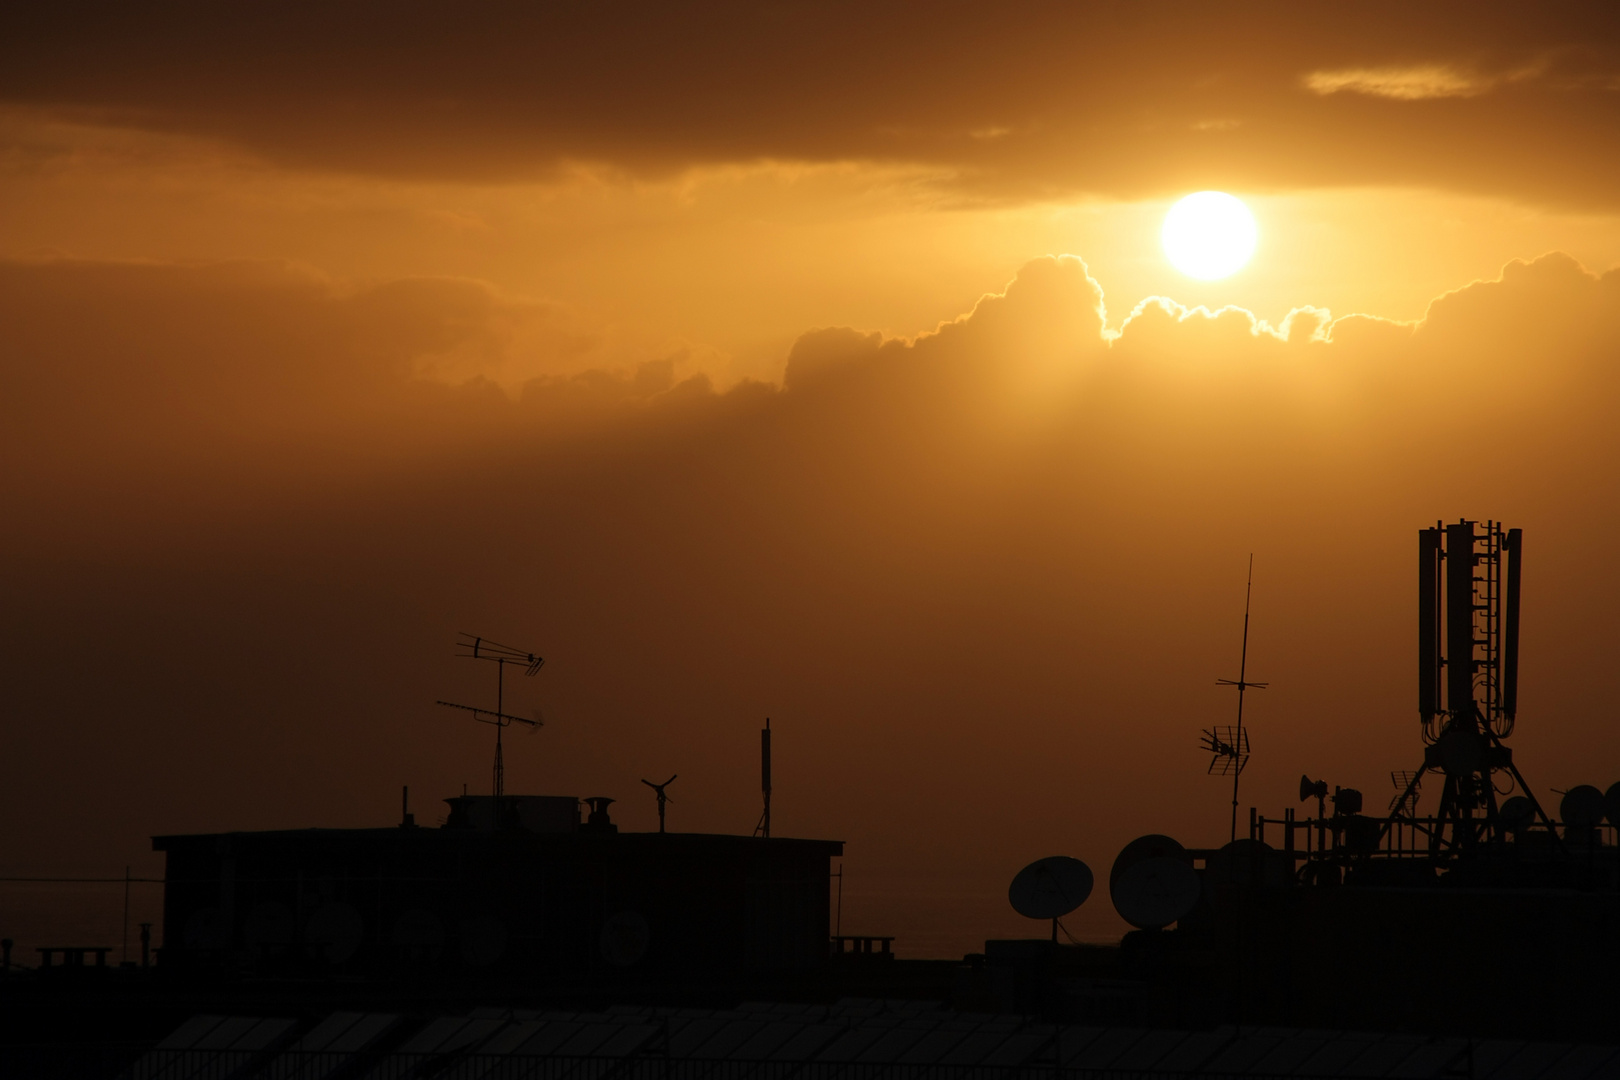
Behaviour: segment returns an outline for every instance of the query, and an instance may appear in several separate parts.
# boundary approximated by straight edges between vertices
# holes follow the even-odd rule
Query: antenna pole
[[[495,725],[497,730],[493,780],[494,796],[498,799],[504,795],[504,769],[502,739],[504,726],[499,717],[503,711],[503,690],[504,660],[497,660],[498,679],[497,692],[497,717]]]
[[[761,733],[761,770],[763,805],[763,812],[754,834],[767,840],[770,836],[771,814],[771,738],[770,721],[767,717],[765,727]]]
[[[835,920],[835,936],[841,937],[841,919],[842,897],[843,873],[842,863],[840,863],[836,876],[838,880],[837,893],[837,902]]]
[[[497,707],[494,712],[461,705],[453,706],[473,712],[477,720],[493,724],[497,728],[493,775],[494,796],[500,799],[504,794],[503,728],[513,722],[520,722],[532,730],[540,726],[540,721],[508,716],[504,712],[504,667],[506,663],[519,663],[525,665],[525,675],[532,676],[538,674],[545,661],[540,656],[463,632],[458,635],[458,647],[465,650],[456,655],[497,663]],[[441,706],[454,704],[440,701]]]
[[[1244,693],[1249,685],[1246,680],[1246,657],[1252,590],[1253,553],[1250,553],[1245,598],[1245,609],[1240,664],[1240,676],[1236,683],[1238,698],[1235,747],[1240,753],[1243,746],[1243,715]],[[1231,840],[1236,840],[1239,799],[1239,783],[1243,762],[1238,760],[1233,770],[1233,790],[1231,806]]]

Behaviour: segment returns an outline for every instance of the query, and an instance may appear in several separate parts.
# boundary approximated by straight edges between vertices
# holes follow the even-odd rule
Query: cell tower
[[[1462,520],[1419,530],[1419,710],[1425,747],[1424,767],[1413,774],[1392,808],[1392,817],[1413,815],[1423,773],[1436,771],[1444,776],[1436,827],[1430,832],[1430,852],[1439,859],[1469,851],[1484,840],[1501,838],[1506,828],[1497,799],[1516,788],[1531,803],[1534,818],[1550,827],[1550,821],[1514,764],[1505,742],[1515,724],[1518,667],[1522,532],[1497,523]],[[1499,778],[1510,778],[1510,786],[1498,787]]]

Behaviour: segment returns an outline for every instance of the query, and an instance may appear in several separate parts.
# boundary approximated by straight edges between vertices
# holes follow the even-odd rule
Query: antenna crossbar
[[[524,725],[532,729],[544,726],[541,720],[517,716],[457,703],[440,700],[435,703],[441,706],[460,709],[474,714],[474,718],[480,722],[487,723],[502,727],[509,726],[514,723]]]

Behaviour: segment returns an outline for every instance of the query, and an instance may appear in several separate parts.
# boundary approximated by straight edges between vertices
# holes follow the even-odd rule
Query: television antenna
[[[653,789],[657,798],[657,808],[659,823],[659,834],[665,834],[665,815],[666,803],[670,801],[665,789],[677,778],[679,774],[672,774],[671,778],[660,784],[642,778],[641,782]]]
[[[1231,810],[1231,840],[1236,840],[1239,780],[1250,754],[1248,736],[1243,727],[1243,708],[1245,691],[1250,688],[1265,689],[1269,683],[1246,680],[1246,659],[1252,589],[1253,556],[1251,552],[1249,558],[1239,680],[1217,679],[1217,685],[1234,686],[1238,691],[1237,721],[1234,726],[1205,730],[1203,746],[1214,754],[1207,772],[1213,775],[1231,775],[1233,782]]]
[[[496,738],[493,769],[493,793],[498,799],[504,795],[503,733],[505,728],[515,723],[526,726],[532,733],[544,723],[538,714],[532,719],[507,714],[503,712],[504,667],[511,664],[524,666],[524,675],[531,677],[539,674],[545,659],[532,653],[466,633],[458,633],[457,638],[458,656],[497,663],[497,698],[495,710],[488,710],[441,700],[439,705],[461,709],[473,713],[476,720],[496,726]]]

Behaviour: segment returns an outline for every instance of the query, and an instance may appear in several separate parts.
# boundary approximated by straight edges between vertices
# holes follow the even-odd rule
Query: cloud
[[[961,317],[908,340],[845,327],[810,330],[792,347],[784,383],[716,389],[669,358],[604,371],[571,369],[597,353],[555,313],[465,281],[345,282],[274,264],[155,265],[34,262],[0,264],[3,560],[8,610],[0,680],[15,760],[76,761],[69,774],[14,770],[0,797],[7,865],[46,869],[65,856],[121,866],[149,832],[391,822],[400,782],[431,799],[487,775],[489,746],[433,712],[433,699],[485,691],[447,646],[460,628],[538,648],[549,660],[542,679],[507,691],[562,718],[506,759],[513,789],[616,795],[620,823],[644,828],[653,812],[631,796],[639,777],[668,767],[688,783],[678,828],[736,832],[757,819],[753,731],[767,714],[778,731],[776,808],[783,831],[846,838],[851,879],[872,882],[860,919],[898,932],[905,950],[945,956],[1020,927],[1003,905],[1006,876],[1042,851],[1069,850],[1100,866],[1132,835],[1164,830],[1194,845],[1222,836],[1225,794],[1205,784],[1197,730],[1228,714],[1210,684],[1234,663],[1247,555],[1257,560],[1250,670],[1273,684],[1252,715],[1256,753],[1244,786],[1260,807],[1290,806],[1300,770],[1374,793],[1421,754],[1410,684],[1411,530],[1438,517],[1496,517],[1527,528],[1525,667],[1516,761],[1541,791],[1620,776],[1620,752],[1608,749],[1604,644],[1620,632],[1615,536],[1620,279],[1550,254],[1438,297],[1416,324],[1300,307],[1275,328],[1241,309],[1202,310],[1155,297],[1107,335],[1103,288],[1077,257],[1037,259]],[[561,366],[506,393],[468,369],[434,373],[441,356],[504,358],[532,347]],[[1104,905],[1083,911],[1081,932],[1117,930]]]
[[[1315,93],[1325,95],[1341,92],[1351,92],[1404,101],[1417,101],[1441,98],[1466,98],[1485,93],[1495,85],[1497,80],[1461,72],[1444,65],[1432,64],[1400,68],[1351,69],[1313,72],[1306,77],[1305,85]]]
[[[1213,10],[1194,4],[1110,7],[1039,2],[1018,5],[992,20],[972,5],[710,5],[699,10],[644,4],[542,9],[505,0],[455,12],[369,0],[339,9],[280,10],[174,2],[147,8],[138,27],[112,3],[10,12],[0,22],[0,102],[49,126],[61,118],[220,142],[287,169],[491,181],[563,175],[580,164],[648,176],[735,162],[875,162],[928,166],[983,197],[1022,198],[1083,191],[1132,198],[1194,185],[1261,188],[1371,183],[1430,186],[1612,208],[1619,67],[1613,9],[1597,2],[1531,10],[1518,5],[1364,5],[1352,21],[1316,8],[1267,0]],[[1511,108],[1483,91],[1534,69],[1544,77],[1514,81]],[[1393,115],[1376,107],[1391,99],[1446,107]],[[1503,160],[1502,146],[1524,147],[1526,160]]]

